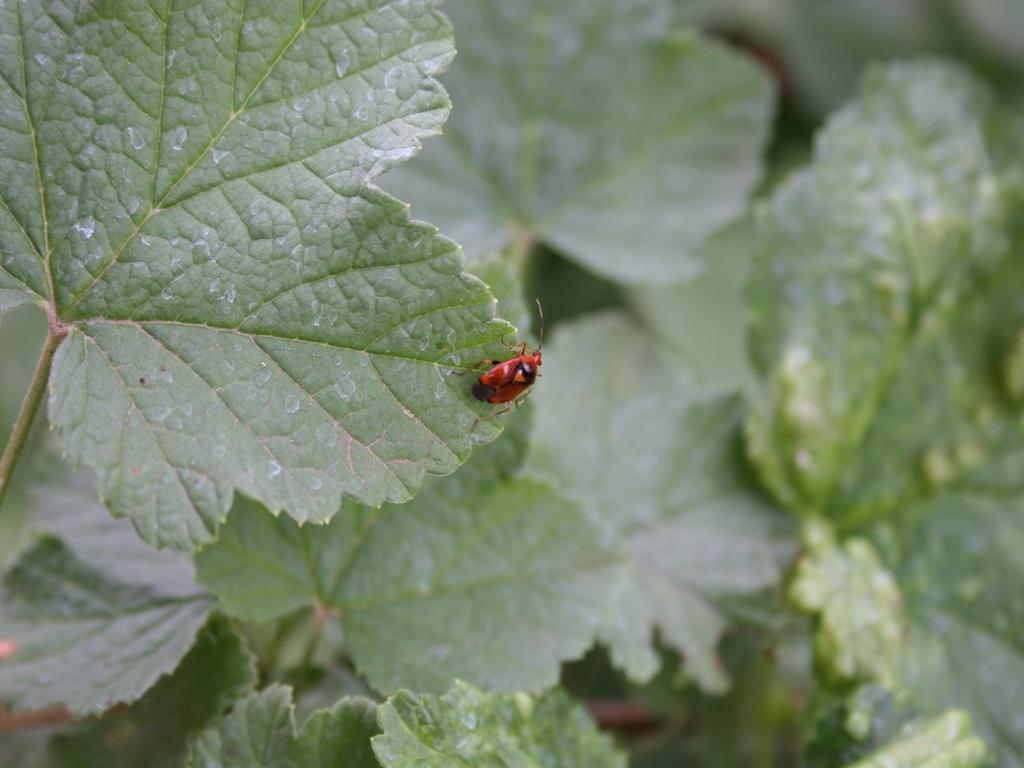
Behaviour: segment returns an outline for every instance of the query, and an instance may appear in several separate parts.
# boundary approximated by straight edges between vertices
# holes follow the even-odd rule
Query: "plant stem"
[[[517,272],[521,275],[525,267],[527,259],[535,243],[533,236],[528,230],[521,230],[514,235],[509,248],[511,259],[516,268]]]
[[[331,613],[317,599],[313,606],[314,613],[313,622],[299,667],[298,674],[299,681],[304,680],[309,670],[325,624]]]
[[[0,507],[8,488],[14,468],[27,440],[34,417],[45,392],[52,360],[54,354],[63,334],[56,332],[51,328],[40,354],[27,392],[25,396],[0,461]]]

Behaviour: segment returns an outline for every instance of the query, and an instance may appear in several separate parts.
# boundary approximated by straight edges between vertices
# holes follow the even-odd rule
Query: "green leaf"
[[[615,750],[610,738],[598,732],[585,710],[573,703],[563,691],[555,689],[541,695],[519,693],[504,695],[486,694],[462,682],[456,682],[454,687],[442,696],[399,691],[379,708],[378,718],[384,733],[373,738],[373,749],[384,768],[401,768],[414,765],[423,768],[447,768],[453,765],[471,765],[477,768],[497,768],[540,765],[564,768],[625,768],[626,758]]]
[[[139,539],[128,520],[112,518],[104,506],[96,500],[95,488],[85,473],[72,474],[61,466],[55,451],[46,451],[39,460],[46,465],[45,479],[31,489],[32,515],[23,528],[23,538],[43,533],[56,537],[81,561],[105,576],[125,584],[150,585],[164,594],[185,597],[201,594],[202,590],[196,585],[190,558],[180,553],[168,550],[158,551]]]
[[[750,255],[747,238],[748,220],[743,219],[717,233],[700,251],[708,263],[703,272],[691,281],[674,285],[640,286],[630,289],[627,295],[628,304],[643,320],[660,341],[679,351],[700,383],[714,389],[743,389],[753,382],[745,339],[743,291]]]
[[[13,289],[0,289],[0,319],[1,321],[4,313],[28,301],[29,297],[23,293]]]
[[[951,710],[940,716],[910,724],[888,745],[880,749],[870,756],[853,764],[848,768],[981,768],[987,755],[985,743],[973,735],[970,716],[961,711]]]
[[[219,725],[204,732],[192,743],[186,765],[190,768],[318,768],[371,768],[378,765],[371,751],[369,739],[380,731],[375,719],[377,706],[365,699],[343,699],[330,710],[318,710],[307,720],[300,731],[296,732],[291,692],[288,687],[272,686],[237,703],[234,709]]]
[[[818,701],[811,712],[811,725],[807,730],[804,740],[802,762],[807,768],[842,768],[866,756],[891,739],[900,727],[907,724],[917,714],[898,705],[892,693],[878,684],[867,684],[854,689],[852,693],[838,697],[818,697]]]
[[[523,298],[523,281],[520,268],[507,253],[492,253],[476,259],[472,266],[472,272],[486,284],[497,301],[498,313],[501,317],[508,318],[517,329],[529,328],[533,325],[537,309],[536,305],[527,305]]]
[[[324,521],[337,510],[343,494],[372,505],[411,498],[427,474],[449,474],[467,457],[473,439],[492,439],[499,426],[475,420],[482,408],[438,364],[485,358],[509,327],[493,319],[493,299],[482,284],[462,273],[459,248],[429,225],[409,220],[407,206],[373,187],[372,179],[418,152],[422,138],[436,134],[448,114],[449,98],[434,78],[453,57],[451,28],[433,0],[330,0],[245,3],[223,0],[189,8],[131,0],[113,7],[7,3],[0,11],[0,101],[6,124],[0,143],[0,290],[16,289],[50,306],[67,333],[52,363],[50,417],[70,458],[94,470],[102,496],[116,516],[129,516],[149,543],[189,550],[212,539],[236,489],[303,520]]]
[[[522,451],[513,438],[482,449],[453,477],[432,482],[412,503],[375,510],[351,505],[324,527],[300,526],[283,517],[274,518],[253,502],[238,501],[217,541],[196,555],[197,578],[220,598],[225,610],[241,618],[265,620],[309,604],[340,618],[347,648],[357,665],[377,690],[390,691],[400,687],[442,691],[458,676],[493,690],[536,688],[556,682],[561,661],[581,654],[592,642],[594,631],[610,611],[622,578],[622,555],[583,514],[579,506],[562,498],[548,484],[514,476]]]
[[[930,717],[920,717],[875,684],[858,689],[847,698],[833,702],[825,714],[817,720],[805,751],[804,762],[809,768],[978,768],[992,763],[984,761],[988,751],[984,742],[973,734],[971,717],[962,710],[950,709]]]
[[[972,454],[982,402],[993,397],[970,378],[989,362],[985,348],[969,341],[953,354],[946,329],[954,318],[964,319],[966,340],[991,318],[990,299],[970,300],[999,269],[1007,248],[1008,194],[997,163],[1000,149],[992,134],[994,102],[990,94],[957,68],[935,64],[907,64],[873,69],[864,79],[861,97],[835,116],[818,138],[813,165],[789,178],[758,213],[752,246],[756,254],[750,292],[753,318],[750,341],[765,381],[747,425],[751,453],[767,486],[788,506],[797,511],[818,510],[843,519],[864,516],[920,489],[922,474],[942,481],[947,469],[925,455],[929,444]]]
[[[714,598],[754,592],[777,585],[782,564],[793,548],[789,526],[753,491],[740,443],[741,401],[731,396],[702,397],[685,368],[661,346],[619,315],[607,315],[561,327],[545,353],[544,377],[534,394],[535,426],[527,467],[540,476],[549,477],[583,502],[588,517],[614,539],[625,541],[633,556],[633,576],[613,620],[602,629],[615,661],[632,677],[643,680],[655,674],[659,662],[650,641],[652,627],[659,627],[663,640],[684,652],[692,674],[705,689],[722,690],[728,682],[714,651],[727,620],[714,605]]]
[[[896,667],[902,651],[905,629],[899,590],[893,577],[880,562],[871,544],[863,539],[852,538],[839,545],[825,523],[813,520],[804,531],[806,551],[798,563],[790,589],[791,598],[802,610],[819,615],[816,643],[819,661],[838,677],[848,680],[877,681],[889,689],[896,685]]]
[[[0,605],[4,616],[3,639],[16,643],[16,652],[0,665],[0,690],[13,709],[35,709],[62,703],[75,715],[97,714],[116,703],[136,700],[162,675],[174,669],[191,646],[215,603],[197,587],[182,591],[178,585],[146,580],[126,582],[81,559],[60,540],[46,535],[16,559],[4,577]]]
[[[219,716],[232,704],[251,690],[256,682],[255,663],[242,638],[223,619],[216,619],[200,632],[195,644],[172,674],[163,678],[140,700],[129,707],[115,711],[98,721],[84,723],[74,731],[56,736],[50,750],[56,765],[83,768],[179,768],[186,755],[189,738]]]
[[[766,381],[748,422],[751,451],[768,486],[795,512],[821,511],[841,533],[855,532],[872,542],[878,561],[853,542],[818,560],[847,567],[860,560],[858,583],[881,566],[895,577],[895,585],[874,581],[870,588],[836,589],[834,568],[806,570],[798,581],[805,602],[837,617],[873,617],[866,627],[859,621],[855,656],[839,656],[847,668],[880,676],[925,715],[963,708],[1002,765],[1024,766],[1024,723],[1018,715],[1024,688],[1024,657],[1019,642],[1024,620],[1015,586],[1023,577],[1019,555],[1024,539],[1020,477],[1024,464],[1020,377],[1022,312],[1018,301],[1024,283],[1016,213],[1021,205],[1018,171],[1004,140],[1005,123],[990,93],[959,69],[930,62],[873,69],[865,79],[860,99],[842,111],[819,138],[814,163],[785,184],[768,202],[759,219],[757,267],[751,290],[755,312],[752,339]],[[894,599],[898,590],[903,629],[895,627]]]
[[[413,201],[417,215],[425,215],[462,243],[471,259],[527,236],[542,240],[594,271],[629,282],[653,282],[691,276],[699,266],[694,250],[707,235],[739,213],[760,173],[760,157],[770,117],[772,94],[769,80],[751,61],[692,32],[666,37],[663,30],[669,6],[660,0],[623,3],[612,0],[575,0],[554,6],[542,0],[495,4],[456,0],[446,5],[459,38],[459,56],[446,82],[457,106],[440,142],[433,142],[421,158],[388,177],[387,186]]]
[[[1024,497],[1018,492],[1008,499],[1002,489],[977,487],[917,504],[908,511],[915,521],[899,531],[899,542],[882,530],[879,537],[892,542],[885,552],[898,578],[909,625],[899,679],[917,706],[928,711],[957,707],[971,712],[976,729],[1006,766],[1024,766],[1024,726],[1018,705],[1024,693],[1024,649],[1020,640],[1024,626],[1024,611],[1017,588],[1024,576],[1020,553],[1024,544]]]

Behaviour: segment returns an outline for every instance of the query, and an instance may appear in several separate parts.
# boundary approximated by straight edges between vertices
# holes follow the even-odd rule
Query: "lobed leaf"
[[[480,450],[456,476],[432,483],[411,503],[374,510],[351,505],[324,527],[298,526],[287,518],[274,518],[253,502],[238,502],[218,540],[196,555],[197,577],[237,617],[265,620],[308,605],[340,619],[348,652],[374,687],[385,692],[404,686],[421,690],[444,690],[454,677],[465,677],[488,689],[505,691],[546,686],[557,681],[560,662],[583,653],[610,609],[622,581],[622,554],[582,513],[579,506],[562,498],[548,484],[512,476],[520,461],[514,439]]]
[[[380,730],[375,721],[376,705],[365,699],[342,699],[331,710],[318,710],[304,724],[300,731],[296,730],[290,688],[272,686],[238,702],[231,713],[217,726],[207,729],[192,742],[186,764],[190,768],[325,768],[341,766],[348,768],[372,768],[378,765],[371,751],[370,738]]]
[[[592,270],[625,282],[655,282],[690,276],[700,267],[695,250],[707,235],[739,213],[760,173],[760,157],[770,118],[772,92],[768,78],[745,58],[692,32],[665,37],[668,3],[658,0],[624,3],[607,0],[573,0],[554,7],[540,0],[495,4],[458,0],[447,4],[459,38],[459,56],[446,82],[458,106],[441,142],[434,142],[420,158],[388,178],[387,186],[413,201],[416,208],[462,243],[471,259],[503,247],[512,240],[536,237]]]
[[[114,7],[10,3],[0,10],[0,101],[6,128],[0,135],[0,291],[15,289],[51,307],[67,335],[54,358],[49,416],[73,462],[89,465],[112,512],[132,519],[143,538],[155,545],[190,550],[212,538],[237,489],[301,520],[324,521],[337,510],[343,494],[372,505],[411,498],[426,474],[447,474],[468,456],[472,439],[490,439],[499,429],[477,419],[478,407],[464,389],[446,380],[438,362],[480,357],[510,328],[493,319],[493,299],[482,284],[462,273],[459,249],[428,225],[410,221],[406,205],[372,187],[371,180],[418,152],[422,138],[437,133],[448,114],[449,98],[435,79],[453,56],[451,28],[433,0],[332,0],[242,3],[222,0],[187,7],[131,1]]]
[[[255,661],[242,637],[223,619],[214,619],[200,632],[194,645],[173,673],[160,679],[141,699],[130,706],[110,713],[100,720],[88,721],[55,736],[51,742],[49,754],[54,765],[75,768],[178,768],[186,757],[189,739],[200,730],[218,719],[229,706],[252,690],[257,681]]]
[[[650,639],[653,626],[660,628],[662,639],[685,653],[689,671],[706,690],[722,690],[728,683],[714,650],[727,621],[714,604],[714,597],[756,592],[776,585],[792,546],[787,524],[758,496],[748,476],[739,439],[742,405],[735,396],[702,396],[684,367],[659,345],[617,315],[607,315],[573,324],[554,337],[545,356],[544,379],[534,397],[537,415],[526,468],[539,476],[551,478],[582,502],[588,518],[614,539],[625,541],[632,554],[632,578],[616,614],[600,631],[611,648],[613,660],[636,679],[650,678],[659,664]]]
[[[818,658],[823,665],[839,678],[875,681],[889,688],[896,686],[896,667],[902,652],[905,629],[899,590],[893,577],[880,562],[871,544],[863,539],[852,538],[839,545],[830,530],[823,523],[809,523],[804,535],[807,551],[798,562],[790,588],[790,596],[799,608],[819,616],[816,641]]]
[[[1023,577],[1020,554],[1024,541],[1024,506],[1019,495],[1009,498],[990,486],[988,495],[975,488],[916,503],[908,512],[913,521],[900,531],[901,543],[892,542],[885,551],[900,584],[909,626],[901,663],[900,681],[914,703],[927,712],[959,707],[971,713],[978,735],[984,738],[1001,765],[1024,766],[1024,728],[1018,703],[1024,695],[1024,648],[1020,641],[1024,615],[1016,586]]]
[[[814,163],[777,190],[760,215],[757,265],[751,290],[756,312],[751,337],[765,381],[747,424],[752,456],[774,494],[796,513],[822,512],[844,533],[856,531],[870,540],[878,560],[855,539],[818,562],[861,563],[851,600],[848,581],[836,590],[836,569],[808,569],[798,575],[797,591],[835,632],[858,615],[857,637],[831,649],[849,672],[879,677],[926,716],[954,708],[968,711],[1000,765],[1022,765],[1024,725],[1015,715],[1024,685],[1024,663],[1017,639],[1024,624],[1015,593],[1005,591],[1019,580],[1020,508],[1024,437],[1020,424],[1020,329],[1024,323],[1018,300],[1024,279],[1017,257],[1021,236],[1012,214],[1020,208],[1019,179],[1002,117],[990,92],[956,67],[930,62],[875,68],[864,79],[861,97],[832,120],[818,142]],[[892,574],[896,583],[871,577],[870,572]],[[981,759],[970,749],[964,765]]]
[[[880,749],[870,756],[853,764],[848,768],[981,768],[987,756],[985,743],[972,734],[970,717],[962,711],[952,710],[929,720],[911,723],[888,745]]]
[[[197,587],[187,593],[157,581],[126,582],[79,558],[67,545],[53,536],[44,536],[16,559],[4,577],[0,603],[4,619],[1,638],[16,645],[16,651],[0,664],[0,690],[13,709],[28,710],[61,703],[77,716],[102,712],[117,703],[135,701],[163,675],[176,668],[194,642],[215,603]]]
[[[442,696],[399,691],[379,708],[378,717],[383,733],[373,738],[373,749],[384,768],[397,768],[414,764],[423,768],[445,768],[452,765],[470,765],[482,768],[503,768],[507,766],[548,765],[564,768],[601,768],[626,765],[625,757],[615,750],[609,737],[599,733],[586,712],[558,689],[537,696],[524,693],[500,695],[486,694],[465,683],[456,682],[453,688]]]
[[[1009,188],[997,165],[1000,145],[993,136],[994,102],[990,94],[963,72],[951,66],[923,63],[873,69],[866,77],[860,98],[836,115],[817,139],[814,162],[782,185],[758,213],[752,244],[756,254],[750,292],[752,319],[750,339],[764,382],[747,425],[751,453],[767,486],[795,511],[820,510],[837,517],[857,515],[842,508],[886,506],[917,489],[919,474],[906,472],[936,438],[957,442],[978,429],[976,416],[963,413],[979,399],[971,376],[985,361],[985,351],[974,344],[951,356],[944,331],[958,317],[971,320],[971,298],[1001,271],[1008,245]],[[919,397],[922,385],[929,388],[929,398]],[[899,409],[913,403],[910,415]]]
[[[638,315],[659,341],[682,355],[699,383],[714,390],[742,390],[750,387],[754,380],[746,347],[744,287],[750,256],[747,228],[750,222],[744,218],[720,231],[703,245],[699,252],[707,263],[702,273],[690,281],[678,284],[634,287],[626,294],[627,305]]]

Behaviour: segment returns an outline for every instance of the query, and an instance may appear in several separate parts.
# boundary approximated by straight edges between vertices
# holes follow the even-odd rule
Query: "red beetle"
[[[529,390],[538,375],[538,369],[542,362],[541,348],[543,343],[543,312],[538,299],[538,306],[540,318],[540,345],[530,354],[526,353],[526,343],[521,344],[517,355],[504,361],[490,360],[482,361],[493,365],[478,380],[473,386],[472,393],[480,401],[497,404],[513,401]]]

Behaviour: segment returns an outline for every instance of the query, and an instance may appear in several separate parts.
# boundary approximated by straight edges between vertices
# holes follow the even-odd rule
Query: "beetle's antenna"
[[[544,318],[543,311],[541,303],[539,299],[535,299],[538,307],[540,321],[539,328],[539,334],[540,342],[538,347],[538,351],[542,348],[543,344],[544,336]]]

